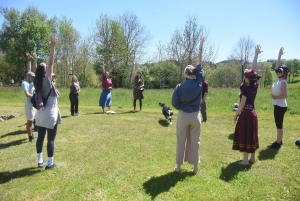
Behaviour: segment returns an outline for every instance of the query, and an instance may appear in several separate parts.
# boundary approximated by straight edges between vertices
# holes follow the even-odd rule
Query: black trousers
[[[286,110],[287,112],[287,107],[282,107],[275,105],[274,106],[274,116],[275,122],[277,129],[282,129],[283,127],[283,121]]]
[[[79,98],[78,94],[75,94],[70,92],[69,97],[71,105],[70,108],[71,115],[74,115],[74,113],[78,113],[78,110]]]

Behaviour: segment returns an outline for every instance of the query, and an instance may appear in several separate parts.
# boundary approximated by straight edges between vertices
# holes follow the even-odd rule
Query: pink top
[[[111,87],[112,88],[113,87],[112,80],[111,79],[106,77],[106,72],[103,72],[102,75],[102,87],[105,89],[107,89]]]

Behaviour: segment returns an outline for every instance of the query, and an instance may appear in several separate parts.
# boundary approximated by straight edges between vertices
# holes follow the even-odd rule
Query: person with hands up
[[[38,137],[36,143],[36,149],[38,161],[38,167],[42,168],[43,166],[47,169],[52,169],[58,167],[53,163],[54,157],[54,144],[57,132],[57,128],[61,121],[61,117],[60,112],[58,106],[58,101],[59,93],[52,81],[53,68],[54,62],[54,56],[55,50],[56,40],[55,36],[52,36],[49,43],[50,47],[50,53],[48,61],[48,65],[41,63],[37,66],[36,71],[36,75],[34,84],[35,88],[37,108],[36,119],[36,123],[38,127]],[[46,133],[47,131],[47,147],[48,161],[44,163],[42,154],[43,144]],[[46,105],[44,105],[42,98],[46,99],[48,96]]]
[[[181,172],[181,165],[186,161],[194,166],[193,173],[199,173],[198,165],[200,162],[199,150],[200,146],[200,139],[201,121],[200,112],[202,96],[202,85],[203,81],[204,73],[202,66],[202,52],[204,40],[204,37],[202,37],[200,43],[199,52],[197,60],[196,67],[188,64],[184,70],[185,81],[177,85],[174,90],[172,98],[172,104],[178,111],[176,130],[176,163],[177,165],[174,169],[175,172]]]
[[[24,107],[25,114],[27,122],[26,123],[26,129],[28,136],[29,142],[33,142],[34,141],[34,137],[32,129],[32,127],[36,113],[36,109],[33,106],[30,100],[34,94],[35,89],[33,81],[34,81],[35,77],[35,73],[31,71],[31,62],[32,56],[27,52],[26,54],[28,62],[27,63],[27,68],[26,79],[22,81],[21,87],[26,97],[26,101]]]
[[[104,112],[104,108],[108,107],[108,111],[110,111],[110,107],[112,103],[112,96],[111,91],[113,87],[112,79],[109,76],[109,72],[105,71],[105,65],[103,61],[102,66],[103,70],[102,71],[102,85],[103,89],[101,95],[100,94],[99,104],[102,108],[103,114]]]
[[[275,142],[271,143],[268,147],[277,149],[281,148],[282,144],[283,132],[283,121],[285,113],[287,110],[287,100],[286,102],[287,94],[287,83],[286,79],[287,77],[290,73],[290,71],[288,67],[281,66],[281,57],[284,53],[284,49],[282,46],[279,51],[278,58],[275,69],[277,79],[273,85],[272,86],[272,102],[274,105],[274,117],[277,130],[277,138]]]
[[[255,158],[255,151],[259,148],[258,133],[258,125],[257,116],[254,104],[258,88],[258,81],[261,77],[256,74],[257,64],[257,60],[258,56],[261,52],[261,45],[257,45],[255,48],[255,53],[251,69],[247,70],[244,74],[245,78],[245,86],[240,94],[241,101],[235,115],[233,120],[236,124],[232,149],[237,150],[243,153],[243,160],[238,164],[243,165],[250,165],[250,163],[255,163],[256,159]],[[248,158],[249,154],[251,154],[250,160]]]

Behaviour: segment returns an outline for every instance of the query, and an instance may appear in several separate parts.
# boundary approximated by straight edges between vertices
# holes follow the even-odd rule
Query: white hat
[[[29,72],[25,75],[35,77],[35,74],[33,72]]]

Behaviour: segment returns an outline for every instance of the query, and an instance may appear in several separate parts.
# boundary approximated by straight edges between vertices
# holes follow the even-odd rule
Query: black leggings
[[[282,107],[275,105],[274,106],[274,116],[275,122],[277,129],[282,129],[283,127],[283,123],[284,115],[287,110],[287,107]]]
[[[46,133],[46,129],[48,134],[47,137],[47,151],[48,157],[53,157],[54,153],[54,141],[56,136],[57,130],[57,125],[55,125],[53,129],[49,129],[44,127],[38,127],[38,137],[36,143],[36,149],[37,153],[42,153],[43,144]]]

